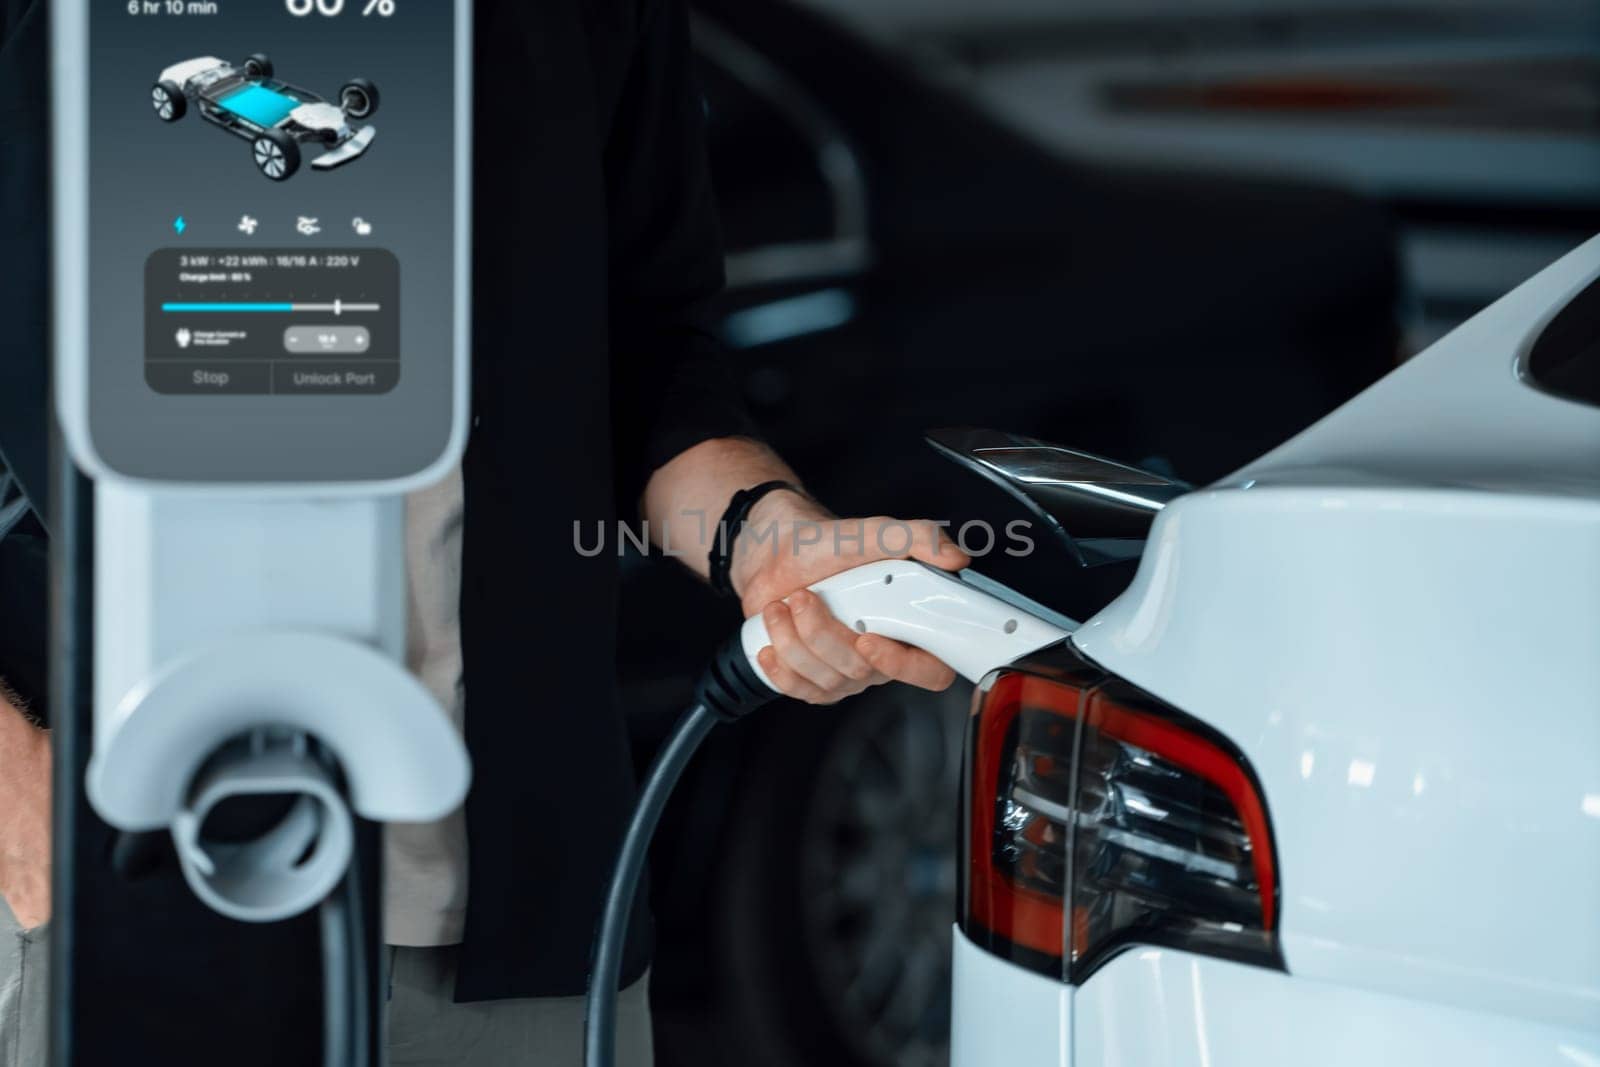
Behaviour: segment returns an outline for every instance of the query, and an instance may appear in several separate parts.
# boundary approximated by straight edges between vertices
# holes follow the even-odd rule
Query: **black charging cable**
[[[374,1062],[370,1028],[371,990],[362,862],[364,848],[358,843],[351,855],[343,878],[318,907],[322,963],[324,1024],[323,1067],[371,1067]],[[317,757],[341,785],[341,795],[349,796],[342,768],[330,750],[320,744],[313,747]]]
[[[585,1027],[585,1067],[613,1067],[616,1055],[616,1021],[621,965],[630,915],[649,846],[669,797],[697,749],[717,724],[736,720],[776,699],[778,695],[754,671],[737,635],[719,650],[696,685],[695,700],[680,718],[647,775],[616,860],[594,942],[586,1004]]]
[[[323,966],[324,1044],[323,1067],[370,1067],[369,991],[365,928],[357,857],[352,856],[349,870],[340,884],[319,906]]]

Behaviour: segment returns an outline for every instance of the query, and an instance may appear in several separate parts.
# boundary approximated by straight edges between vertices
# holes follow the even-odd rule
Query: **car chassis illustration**
[[[151,91],[151,104],[158,118],[169,123],[182,119],[192,101],[202,118],[251,143],[254,163],[261,173],[275,182],[289,179],[301,166],[301,144],[326,144],[329,149],[310,161],[314,170],[330,170],[363,156],[376,134],[375,127],[354,125],[376,113],[379,100],[377,87],[367,79],[353,78],[341,87],[337,106],[312,92],[275,79],[273,64],[265,54],[253,54],[238,66],[214,57],[194,58],[163,69]]]

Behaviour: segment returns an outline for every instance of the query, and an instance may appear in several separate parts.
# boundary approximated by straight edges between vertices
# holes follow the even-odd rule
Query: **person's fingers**
[[[942,691],[955,681],[955,672],[941,661],[927,652],[878,635],[867,634],[856,638],[856,648],[876,670],[890,678],[921,688],[933,691]]]
[[[820,597],[808,590],[800,590],[790,596],[787,601],[793,621],[803,642],[816,657],[844,677],[861,685],[871,684],[877,672],[855,648],[856,633],[834,616]]]
[[[876,558],[913,559],[947,570],[959,570],[969,565],[971,560],[948,536],[939,524],[929,520],[904,520],[889,518],[878,518],[870,521],[874,528],[866,555]]]
[[[758,662],[767,678],[778,691],[794,699],[813,704],[825,704],[833,702],[828,695],[812,683],[801,677],[781,662],[774,648],[770,645],[762,648],[757,655]]]
[[[847,688],[845,676],[828,664],[809,648],[799,632],[791,609],[784,602],[775,602],[764,609],[763,616],[771,644],[783,664],[807,681],[825,691],[843,690]]]
[[[916,534],[909,554],[912,558],[946,570],[958,570],[970,565],[970,559],[936,522],[922,520],[912,524]]]

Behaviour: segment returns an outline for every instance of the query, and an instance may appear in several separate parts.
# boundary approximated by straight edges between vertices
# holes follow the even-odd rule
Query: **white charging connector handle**
[[[810,588],[838,619],[860,632],[878,634],[928,651],[974,683],[989,671],[1065,638],[1069,631],[1037,617],[954,576],[916,561],[890,560],[866,564],[822,580]],[[771,686],[756,657],[762,648],[772,643],[761,615],[746,619],[741,631],[741,644],[755,672]]]

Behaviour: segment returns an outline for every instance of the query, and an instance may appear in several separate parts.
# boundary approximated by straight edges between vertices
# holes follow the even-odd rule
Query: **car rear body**
[[[1267,814],[1252,854],[1269,857],[1272,901],[1262,896],[1272,954],[1244,963],[1226,946],[1187,943],[1141,916],[1103,958],[1085,959],[1082,925],[1097,904],[1080,863],[1072,908],[1057,899],[1064,942],[1055,959],[1014,951],[990,929],[1008,917],[966,898],[955,947],[954,1064],[1453,1063],[1600,1064],[1600,529],[1600,409],[1591,393],[1600,346],[1600,239],[1557,262],[1312,428],[1216,485],[1175,500],[1158,515],[1132,587],[1075,633],[1059,656],[1088,664],[1095,678],[1037,683],[1127,694],[1232,749]],[[968,822],[1014,799],[981,789],[994,775],[969,745]],[[999,833],[967,842],[967,868],[1007,876]],[[1194,892],[1205,880],[1191,862],[1171,906],[1177,914],[1207,909]],[[1046,820],[1068,841],[1092,831],[1083,807]],[[1005,673],[986,682],[975,731],[993,714]],[[1537,365],[1543,359],[1583,385],[1574,390]]]

